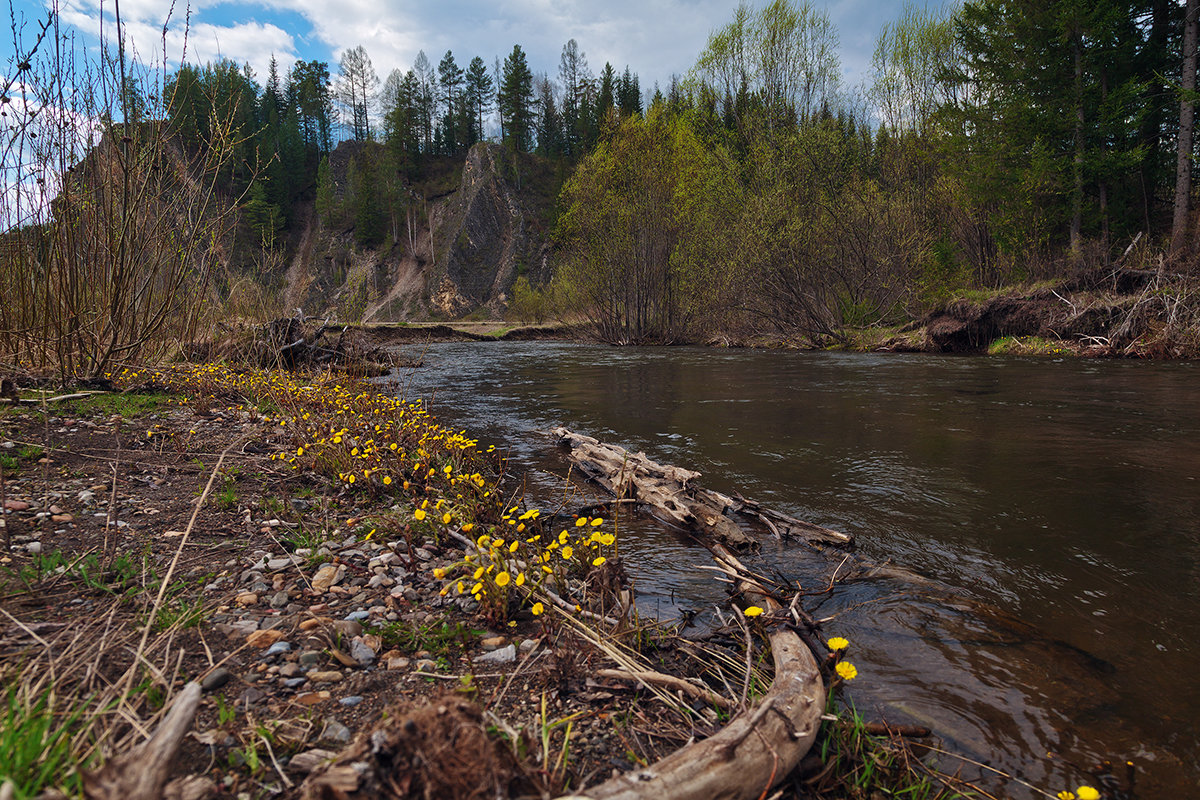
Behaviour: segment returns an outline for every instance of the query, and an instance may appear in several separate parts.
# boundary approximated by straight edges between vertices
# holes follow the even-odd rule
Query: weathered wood
[[[824,686],[815,657],[792,628],[779,625],[768,632],[776,672],[771,687],[755,708],[739,714],[721,731],[708,739],[688,745],[649,767],[621,775],[574,796],[580,800],[748,800],[765,796],[771,788],[784,779],[809,751],[819,729],[825,694]],[[738,581],[742,593],[752,602],[773,613],[781,607],[752,580],[744,579]],[[748,573],[732,553],[721,544],[714,544],[714,555],[741,574]]]
[[[573,463],[589,478],[619,499],[635,499],[647,506],[656,514],[708,540],[721,542],[734,549],[743,551],[757,547],[757,542],[740,528],[727,514],[738,513],[756,519],[777,536],[797,536],[806,540],[845,546],[854,542],[849,535],[804,522],[740,497],[734,498],[699,486],[695,482],[701,473],[655,462],[642,453],[631,453],[623,448],[603,443],[591,437],[575,433],[562,426],[549,431],[568,452]]]
[[[158,800],[162,797],[168,774],[172,768],[182,742],[190,727],[200,700],[201,688],[198,682],[190,682],[175,698],[168,713],[150,739],[123,755],[110,761],[98,770],[83,773],[84,796],[90,800]]]

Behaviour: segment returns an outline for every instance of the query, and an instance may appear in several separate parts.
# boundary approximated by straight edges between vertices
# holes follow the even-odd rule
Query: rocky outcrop
[[[518,275],[525,274],[536,284],[549,279],[549,245],[543,220],[554,194],[545,185],[544,165],[530,155],[515,156],[497,144],[481,143],[472,147],[461,167],[461,179],[451,183],[448,168],[440,179],[416,185],[401,185],[388,202],[393,227],[386,246],[379,249],[356,247],[353,227],[333,230],[311,213],[286,278],[285,296],[310,314],[348,322],[389,322],[413,319],[456,319],[484,308],[488,316],[498,316],[506,306],[510,289]],[[348,160],[371,155],[368,149],[379,145],[346,142],[329,158],[336,192],[344,197]]]

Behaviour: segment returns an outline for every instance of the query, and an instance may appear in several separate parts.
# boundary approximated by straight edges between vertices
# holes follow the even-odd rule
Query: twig
[[[727,698],[707,689],[699,687],[684,679],[650,670],[637,670],[604,668],[596,671],[598,677],[622,680],[632,680],[645,684],[655,684],[678,690],[726,711],[734,711],[737,705]]]

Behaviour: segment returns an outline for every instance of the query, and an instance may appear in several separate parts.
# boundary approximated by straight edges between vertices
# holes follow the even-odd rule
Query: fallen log
[[[201,688],[199,683],[191,682],[175,698],[168,713],[151,738],[124,755],[110,761],[98,770],[83,773],[83,795],[90,800],[158,800],[162,797],[167,776],[172,768],[182,742],[190,727],[200,700]]]
[[[741,713],[716,735],[680,749],[655,764],[620,776],[573,796],[574,800],[747,800],[764,797],[797,766],[810,749],[819,729],[825,696],[824,684],[813,654],[791,627],[779,624],[768,631],[775,671],[771,687],[756,706]],[[739,589],[748,600],[772,613],[782,607],[751,579],[739,579]],[[747,572],[729,550],[719,543],[713,545],[713,554],[743,576]]]
[[[697,472],[654,462],[643,453],[631,453],[623,448],[601,442],[591,437],[575,433],[564,427],[557,427],[550,431],[580,471],[618,499],[634,499],[648,507],[657,515],[698,534],[703,539],[720,542],[735,550],[744,551],[757,547],[757,542],[740,528],[728,515],[737,514],[759,521],[777,537],[796,536],[811,542],[841,546],[853,545],[850,535],[799,520],[741,497],[733,497],[701,487],[694,482],[702,475]]]

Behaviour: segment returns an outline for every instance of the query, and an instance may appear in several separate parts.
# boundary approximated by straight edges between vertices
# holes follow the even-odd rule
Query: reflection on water
[[[1131,757],[1143,771],[1138,784],[1146,795],[1190,789],[1200,782],[1200,695],[1191,670],[1200,654],[1200,457],[1200,367],[1190,364],[819,354],[679,348],[617,349],[567,343],[433,344],[421,369],[402,374],[408,396],[430,399],[435,414],[509,450],[516,467],[531,469],[530,493],[561,496],[564,465],[536,432],[559,424],[704,473],[706,486],[743,493],[801,518],[856,534],[868,560],[890,559],[945,584],[950,593],[933,596],[888,581],[847,585],[821,600],[815,615],[836,617],[828,628],[851,639],[861,678],[853,683],[853,699],[867,715],[930,724],[952,748],[1056,791],[1081,777],[1043,755],[1051,751],[1081,764]],[[709,559],[669,532],[634,520],[623,550],[638,581],[641,608],[671,617],[681,607],[704,609],[722,601],[721,587],[698,567]],[[756,564],[808,587],[830,571],[827,561],[798,547],[767,542]]]

